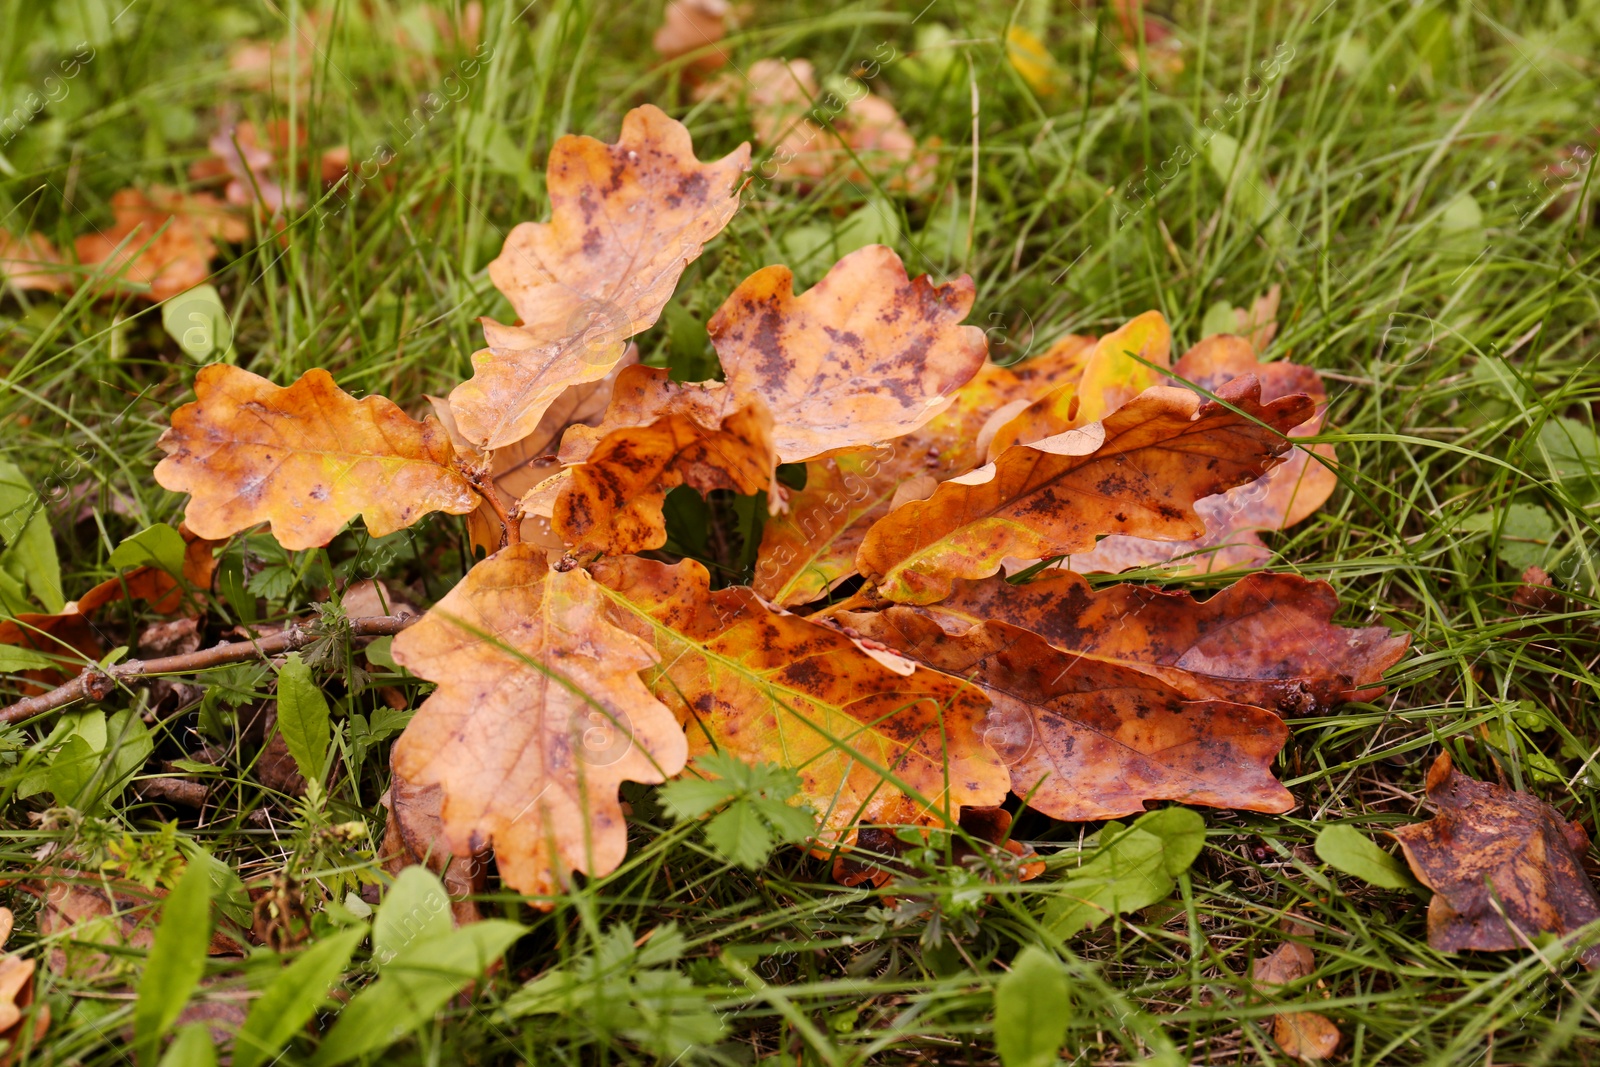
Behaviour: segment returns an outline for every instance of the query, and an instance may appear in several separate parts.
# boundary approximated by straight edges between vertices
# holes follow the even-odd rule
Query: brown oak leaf
[[[1447,752],[1432,764],[1426,779],[1427,799],[1436,812],[1434,819],[1394,830],[1414,875],[1434,892],[1428,911],[1428,944],[1444,953],[1471,950],[1498,951],[1524,949],[1538,933],[1569,934],[1600,917],[1600,900],[1582,862],[1590,841],[1582,826],[1532,794],[1472,779],[1456,771]],[[1600,945],[1590,944],[1578,956],[1587,968],[1600,967]]]
[[[0,954],[0,1039],[6,1042],[4,1052],[0,1054],[0,1067],[10,1067],[22,1045],[37,1047],[48,1028],[51,1018],[49,1005],[41,1003],[34,1012],[29,1035],[23,1032],[27,1025],[25,1015],[34,1004],[34,975],[36,962],[11,953]],[[14,925],[14,916],[10,909],[0,907],[0,946],[8,941]]]
[[[925,275],[911,280],[898,256],[886,246],[871,245],[842,257],[819,283],[798,297],[793,292],[793,273],[785,266],[770,266],[746,278],[708,322],[707,329],[734,393],[762,395],[776,417],[778,454],[784,462],[797,462],[829,456],[912,432],[950,405],[950,395],[984,366],[986,343],[982,329],[959,325],[969,312],[976,292],[968,275],[936,286]]]
[[[478,905],[471,897],[487,889],[487,867],[482,856],[458,857],[453,854],[443,829],[444,790],[438,785],[420,786],[393,772],[389,789],[380,802],[389,810],[381,850],[384,870],[396,875],[407,866],[424,865],[440,877],[451,898],[452,916],[457,927],[478,921],[483,917]]]
[[[1247,377],[1230,383],[1217,392],[1225,403],[1204,402],[1192,392],[1161,387],[1151,389],[1097,423],[1044,440],[1007,449],[992,464],[943,483],[927,500],[909,503],[889,513],[868,531],[857,557],[858,569],[891,601],[930,603],[947,596],[954,578],[984,578],[996,572],[1007,557],[1035,558],[1084,552],[1099,535],[1121,533],[1138,536],[1195,537],[1204,531],[1192,503],[1260,476],[1289,446],[1283,433],[1309,416],[1313,401],[1302,395],[1262,403],[1258,382]]]
[[[839,620],[857,632],[934,669],[969,680],[983,689],[994,705],[984,725],[984,737],[1010,770],[1011,790],[1048,816],[1069,821],[1108,819],[1143,811],[1147,801],[1165,800],[1280,813],[1294,806],[1290,793],[1273,777],[1269,766],[1289,736],[1279,717],[1260,708],[1221,701],[1193,701],[1158,679],[1127,665],[1057,650],[1038,634],[993,620],[952,635],[919,610],[894,605],[881,612],[844,612]]]
[[[504,883],[526,894],[545,898],[562,888],[573,869],[598,876],[615,868],[626,851],[626,829],[617,791],[622,780],[658,783],[682,769],[687,755],[683,730],[637,675],[657,661],[649,645],[607,620],[605,591],[583,570],[553,571],[537,546],[514,544],[479,564],[419,622],[395,638],[391,653],[397,662],[439,686],[418,710],[392,752],[395,772],[417,787],[439,786],[443,793],[443,832],[456,856],[469,858],[493,846]]]
[[[177,410],[158,443],[168,454],[154,469],[157,482],[171,491],[192,493],[186,512],[186,524],[201,537],[219,539],[266,521],[280,545],[295,550],[326,545],[352,516],[361,515],[374,537],[409,526],[433,510],[462,515],[475,510],[481,499],[455,464],[455,451],[444,429],[435,420],[415,421],[389,400],[375,395],[358,400],[338,388],[326,370],[312,369],[287,388],[236,367],[216,363],[201,369],[195,381],[196,401]]]
[[[1325,711],[1346,701],[1370,701],[1383,693],[1382,674],[1403,655],[1411,639],[1382,627],[1348,628],[1331,622],[1340,604],[1330,585],[1288,574],[1251,574],[1201,602],[1188,593],[1126,583],[1094,589],[1077,573],[1050,570],[1029,583],[1013,585],[999,578],[955,582],[951,597],[920,609],[957,634],[991,619],[1034,631],[1059,649],[1116,661],[1160,678],[1192,699],[1224,699],[1297,715]]]
[[[747,588],[710,590],[707,569],[690,559],[671,566],[635,556],[605,558],[591,566],[616,623],[653,642],[661,665],[646,672],[654,691],[686,725],[691,754],[722,750],[748,762],[778,761],[800,773],[803,797],[817,809],[832,839],[849,844],[855,823],[950,824],[963,806],[998,806],[1009,788],[1005,770],[981,736],[988,701],[968,683],[866,649],[839,631],[769,607]]]
[[[165,300],[204,282],[210,274],[210,264],[218,252],[216,238],[238,243],[249,236],[248,225],[217,198],[205,193],[185,194],[156,186],[147,192],[129,188],[113,194],[111,205],[115,222],[109,229],[77,237],[75,247],[79,263],[95,267],[112,285],[153,301]]]
[[[1284,1010],[1274,1015],[1273,1036],[1286,1055],[1300,1060],[1315,1061],[1329,1058],[1337,1050],[1341,1036],[1335,1024],[1324,1015],[1314,1012]],[[1254,960],[1251,969],[1252,982],[1258,992],[1270,997],[1280,987],[1305,979],[1315,972],[1315,957],[1310,946],[1298,940],[1286,940],[1270,953]],[[1303,924],[1290,920],[1285,923],[1284,933],[1291,938],[1309,938],[1313,932]]]
[[[1070,565],[1081,573],[1118,572],[1134,567],[1164,565],[1168,573],[1203,573],[1264,565],[1273,555],[1260,538],[1260,532],[1287,529],[1314,514],[1337,487],[1338,479],[1330,465],[1336,458],[1332,444],[1317,444],[1308,448],[1297,446],[1282,463],[1258,479],[1195,503],[1206,528],[1203,536],[1189,540],[1163,542],[1128,536],[1105,537],[1092,551],[1071,557]],[[1281,361],[1260,365],[1248,340],[1230,335],[1215,335],[1196,344],[1173,368],[1174,376],[1216,393],[1229,381],[1251,374],[1261,380],[1263,401],[1299,393],[1313,398],[1316,412],[1289,432],[1291,439],[1319,433],[1328,401],[1321,379],[1313,369]]]
[[[550,222],[518,224],[489,268],[492,281],[513,305],[522,322],[511,327],[483,319],[488,348],[473,356],[475,376],[452,391],[449,399],[462,435],[479,449],[492,450],[510,445],[534,432],[547,409],[570,386],[603,378],[622,356],[629,338],[655,323],[684,270],[737,211],[739,177],[748,168],[749,146],[744,144],[719,161],[703,164],[696,159],[688,129],[652,105],[643,105],[627,113],[616,145],[581,136],[563,135],[550,152],[546,179],[552,207]]]
[[[18,289],[51,292],[61,292],[72,288],[72,275],[65,271],[65,262],[61,254],[44,234],[34,232],[18,237],[0,228],[0,282],[8,283]]]
[[[569,479],[554,501],[551,525],[576,556],[591,553],[619,554],[662,547],[668,537],[662,509],[668,489],[685,484],[704,494],[720,487],[748,495],[770,487],[777,464],[772,416],[759,394],[743,398],[719,383],[673,383],[665,369],[635,366],[622,373],[604,419],[595,427],[574,427],[563,440],[561,459],[574,464],[562,472]],[[731,411],[727,410],[738,400],[748,401]]]

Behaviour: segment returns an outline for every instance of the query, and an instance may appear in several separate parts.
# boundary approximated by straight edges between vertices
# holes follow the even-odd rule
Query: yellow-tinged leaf
[[[455,451],[445,430],[433,419],[417,422],[384,397],[371,396],[358,400],[338,388],[326,370],[313,369],[287,388],[230,365],[214,364],[201,369],[194,382],[197,400],[178,409],[158,444],[168,455],[154,468],[157,482],[171,491],[191,493],[185,523],[200,538],[221,539],[265,521],[280,544],[292,550],[326,545],[353,516],[361,515],[373,536],[382,536],[412,524],[433,510],[466,515],[481,501],[455,463]]]
[[[500,449],[534,432],[548,407],[570,386],[603,378],[623,355],[627,339],[655,323],[684,270],[738,210],[738,180],[749,164],[748,144],[712,164],[697,161],[687,129],[655,107],[646,104],[627,113],[618,142],[611,146],[589,137],[564,135],[551,150],[546,179],[553,209],[550,222],[518,224],[489,268],[491,278],[517,311],[522,324],[511,326],[483,320],[489,347],[473,356],[475,376],[455,389],[449,399],[463,436],[480,449]]]
[[[1058,90],[1060,82],[1059,69],[1053,57],[1044,44],[1034,33],[1019,25],[1013,24],[1006,31],[1006,54],[1008,61],[1034,92],[1044,96],[1052,95]]]
[[[1084,551],[1104,534],[1185,538],[1204,532],[1192,503],[1261,475],[1289,445],[1283,433],[1309,416],[1313,401],[1301,395],[1261,403],[1259,382],[1248,378],[1232,382],[1217,393],[1228,403],[1203,402],[1194,392],[1162,387],[1152,388],[1099,423],[1027,445],[1012,446],[986,467],[943,483],[930,498],[894,510],[868,531],[857,557],[858,568],[888,600],[929,604],[949,594],[954,578],[984,578],[996,572],[1007,557],[1038,558]]]
[[[439,686],[417,712],[393,751],[394,769],[413,785],[443,788],[443,833],[457,856],[469,857],[492,845],[505,883],[527,894],[546,896],[562,888],[572,870],[598,875],[614,869],[626,851],[626,830],[617,791],[621,781],[658,783],[682,769],[687,754],[683,730],[636,674],[657,661],[649,645],[606,620],[603,592],[584,570],[551,571],[541,548],[515,544],[478,565],[418,623],[393,640],[394,661]]]
[[[710,320],[707,328],[735,394],[763,396],[774,414],[778,455],[783,462],[798,462],[833,455],[911,433],[950,405],[950,396],[984,366],[986,343],[982,329],[959,325],[971,309],[975,290],[968,275],[936,286],[925,275],[911,280],[898,256],[888,247],[873,244],[843,257],[815,287],[796,297],[792,274],[786,266],[767,267],[746,278]]]
[[[1009,787],[1006,770],[982,738],[987,702],[978,690],[962,681],[872,653],[838,631],[768,607],[747,588],[710,591],[707,570],[690,559],[671,566],[634,556],[600,559],[591,569],[606,592],[614,621],[653,642],[662,664],[648,673],[652,687],[688,727],[690,752],[725,751],[751,762],[774,761],[796,769],[803,780],[803,796],[822,814],[824,826],[842,841],[851,840],[856,822],[954,824],[958,807],[998,805]]]
[[[1165,383],[1165,370],[1170,364],[1170,329],[1159,311],[1145,312],[1120,328],[1100,338],[1086,357],[1080,377],[1062,384],[1028,406],[998,430],[987,450],[990,461],[1011,445],[1031,443],[1100,420],[1148,388]],[[1128,355],[1134,353],[1145,363]]]
[[[562,472],[569,479],[553,502],[553,530],[578,554],[615,554],[658,548],[667,542],[662,507],[668,490],[684,483],[702,493],[723,487],[747,495],[769,488],[776,469],[772,417],[760,395],[741,397],[719,383],[673,383],[665,369],[635,366],[620,374],[610,407],[598,427],[573,427],[563,441],[562,460],[576,464]]]

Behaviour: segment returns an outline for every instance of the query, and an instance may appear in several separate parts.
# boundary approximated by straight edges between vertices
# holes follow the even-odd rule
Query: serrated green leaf
[[[770,855],[775,846],[771,834],[753,805],[745,801],[737,801],[708,821],[704,829],[705,840],[720,857],[752,871],[762,865]]]

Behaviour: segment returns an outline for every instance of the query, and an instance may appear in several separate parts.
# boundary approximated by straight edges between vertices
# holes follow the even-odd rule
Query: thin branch
[[[88,667],[71,681],[51,691],[21,700],[0,710],[0,723],[11,724],[84,699],[99,701],[106,699],[124,681],[150,676],[193,673],[217,666],[262,659],[298,650],[329,634],[292,624],[283,632],[257,640],[219,644],[211,648],[184,654],[149,660],[127,660],[104,670],[97,666]],[[349,619],[349,633],[356,637],[377,637],[395,635],[418,620],[420,616],[405,614]]]

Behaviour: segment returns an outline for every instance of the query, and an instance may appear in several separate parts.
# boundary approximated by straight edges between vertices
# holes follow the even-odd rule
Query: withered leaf
[[[1346,701],[1374,699],[1383,692],[1382,674],[1404,654],[1410,640],[1383,627],[1347,628],[1331,622],[1339,607],[1337,596],[1329,584],[1286,574],[1252,574],[1200,602],[1189,593],[1127,583],[1093,589],[1083,577],[1067,571],[1048,571],[1029,583],[1014,586],[997,577],[975,582],[957,581],[949,598],[921,609],[955,633],[992,619],[1031,630],[1061,649],[1113,660],[1160,678],[1192,699],[1224,699],[1298,715],[1324,711]]]
[[[1285,1053],[1294,1058],[1309,1061],[1325,1060],[1337,1050],[1341,1036],[1335,1024],[1325,1016],[1317,1012],[1285,1010],[1274,1015],[1273,1036]],[[1270,996],[1278,988],[1301,980],[1316,972],[1313,950],[1301,941],[1286,940],[1270,953],[1254,960],[1251,969],[1251,980],[1259,992]],[[1311,929],[1292,920],[1285,923],[1285,933],[1294,938],[1310,937]]]
[[[64,270],[65,263],[61,254],[43,234],[36,232],[17,237],[0,228],[0,280],[19,289],[52,292],[60,292],[71,288],[72,276]]]
[[[699,563],[687,559],[674,566],[628,556],[603,559],[591,566],[616,622],[654,643],[661,665],[648,672],[653,690],[687,726],[691,753],[724,751],[748,762],[777,761],[801,774],[803,796],[822,816],[823,826],[843,844],[851,841],[857,821],[900,824],[949,824],[960,807],[999,805],[1009,787],[1005,770],[981,736],[987,703],[980,691],[962,681],[866,649],[838,631],[768,607],[747,588],[709,589],[709,574]]]
[[[168,490],[193,494],[186,511],[186,524],[201,537],[221,539],[261,522],[270,522],[274,536],[287,549],[304,549],[327,544],[350,518],[360,514],[375,537],[406,527],[433,510],[465,515],[481,501],[455,463],[455,452],[445,431],[433,419],[417,423],[386,398],[371,396],[358,400],[340,390],[326,370],[312,369],[287,388],[236,367],[216,363],[201,369],[195,381],[196,401],[178,409],[158,444],[168,453],[155,469],[156,480]]]
[[[130,188],[114,193],[111,202],[115,222],[109,229],[77,237],[75,245],[78,260],[86,266],[96,266],[104,277],[115,278],[117,288],[131,288],[136,294],[155,301],[168,299],[205,281],[210,274],[210,262],[219,252],[214,240],[242,241],[249,236],[248,226],[221,201],[208,194],[185,194],[156,186],[147,192]]]
[[[723,487],[747,495],[769,488],[777,465],[772,417],[760,395],[749,396],[745,405],[726,411],[737,394],[715,383],[672,383],[665,369],[633,366],[620,375],[611,405],[598,427],[574,427],[563,442],[562,459],[577,462],[562,473],[571,479],[555,500],[551,522],[556,533],[578,555],[594,553],[618,554],[656,548],[666,543],[666,526],[662,509],[668,489],[685,484],[703,493]]]
[[[24,1036],[25,1012],[34,1004],[34,983],[35,961],[10,953],[0,954],[0,1039],[7,1043],[0,1057],[0,1065],[8,1065],[14,1061],[22,1044],[38,1046],[50,1024],[51,1015],[48,1005],[41,1003],[35,1012],[30,1035]],[[9,908],[0,908],[0,946],[9,939],[14,923],[14,915]]]
[[[457,856],[470,857],[493,846],[503,881],[523,893],[546,897],[561,888],[573,870],[599,875],[614,869],[626,851],[626,830],[617,790],[623,780],[658,783],[682,769],[687,755],[683,731],[668,710],[652,696],[636,672],[657,662],[650,646],[607,620],[605,591],[583,570],[552,571],[541,548],[514,544],[479,564],[419,622],[394,639],[394,660],[439,686],[415,714],[393,751],[394,771],[416,787],[442,787],[444,836]]]
[[[1414,875],[1435,892],[1428,909],[1428,944],[1441,952],[1519,950],[1540,933],[1569,934],[1600,917],[1600,901],[1581,861],[1589,846],[1588,835],[1578,822],[1566,820],[1555,808],[1534,795],[1466,777],[1454,769],[1449,753],[1440,754],[1426,778],[1427,799],[1436,812],[1434,819],[1394,830]],[[1590,944],[1578,956],[1590,970],[1600,966],[1600,945]]]
[[[1318,444],[1308,449],[1297,445],[1284,462],[1253,481],[1196,502],[1195,509],[1207,527],[1201,538],[1164,542],[1119,535],[1103,539],[1092,552],[1072,556],[1071,566],[1080,573],[1119,572],[1133,567],[1169,564],[1164,570],[1173,573],[1203,573],[1263,565],[1272,557],[1259,532],[1285,529],[1302,521],[1319,509],[1339,483],[1331,466],[1310,456],[1312,452],[1331,463],[1336,459],[1332,444]],[[1263,401],[1295,394],[1310,396],[1316,403],[1315,413],[1288,432],[1292,439],[1319,433],[1327,405],[1325,388],[1315,370],[1283,361],[1259,364],[1249,342],[1237,336],[1217,335],[1197,343],[1173,368],[1174,376],[1216,393],[1229,381],[1250,374],[1261,380]]]
[[[663,22],[652,39],[653,48],[665,59],[669,60],[707,48],[723,38],[727,32],[727,24],[731,9],[727,0],[669,0],[665,8]],[[704,73],[714,71],[728,61],[722,49],[712,48],[692,62],[692,69]]]
[[[775,416],[778,454],[782,462],[798,462],[833,455],[912,432],[950,405],[950,395],[984,366],[986,343],[982,329],[959,325],[970,310],[976,289],[967,275],[936,286],[925,275],[911,280],[898,256],[886,246],[870,245],[842,257],[819,283],[798,297],[793,292],[793,275],[786,266],[767,267],[746,278],[706,325],[734,393],[760,395]]]
[[[508,446],[534,432],[548,407],[570,386],[603,378],[623,355],[627,339],[655,323],[684,270],[738,210],[738,180],[748,165],[748,144],[711,164],[697,161],[687,129],[655,107],[646,104],[627,113],[615,146],[584,136],[562,136],[551,150],[546,175],[552,209],[549,223],[521,223],[510,233],[500,256],[490,264],[490,277],[520,315],[521,325],[507,326],[484,319],[488,348],[473,357],[475,376],[452,391],[449,399],[461,432],[477,448],[490,450]]]
[[[1170,329],[1160,312],[1148,311],[1099,339],[1087,353],[1081,372],[1023,409],[1002,426],[987,447],[990,460],[1011,445],[1036,441],[1100,420],[1147,389],[1165,382],[1163,369],[1170,365]],[[1155,367],[1148,366],[1129,356],[1131,351]]]
[[[954,635],[917,609],[893,605],[881,612],[842,613],[841,621],[863,635],[936,670],[971,680],[985,691],[993,705],[984,727],[984,737],[1010,770],[1011,790],[1047,816],[1070,821],[1106,819],[1143,811],[1146,801],[1164,800],[1279,813],[1293,806],[1292,796],[1271,774],[1270,764],[1289,736],[1283,721],[1264,709],[1220,701],[1189,702],[1181,692],[1130,666],[1061,651],[1036,634],[1005,623],[988,621]]]
[[[381,853],[385,870],[396,875],[407,866],[424,865],[439,875],[451,898],[452,916],[457,927],[482,919],[479,907],[470,897],[487,889],[487,865],[480,856],[460,857],[454,855],[443,831],[443,791],[439,785],[419,786],[393,772],[389,790],[382,799],[389,812],[383,839]]]
[[[1217,393],[1227,403],[1203,402],[1192,392],[1159,387],[1147,391],[1097,424],[1004,451],[994,463],[942,484],[929,499],[896,508],[868,531],[857,557],[858,567],[890,601],[929,603],[947,596],[954,578],[983,578],[995,573],[1007,557],[1039,558],[1085,551],[1099,535],[1118,533],[1174,538],[1193,537],[1204,532],[1192,502],[1259,476],[1289,447],[1283,433],[1309,416],[1312,401],[1302,395],[1261,403],[1258,383],[1247,378],[1230,383]]]

